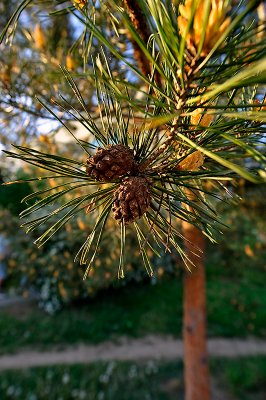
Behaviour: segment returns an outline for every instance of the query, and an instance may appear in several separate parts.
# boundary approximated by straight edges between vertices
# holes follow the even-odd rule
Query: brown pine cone
[[[123,180],[123,182],[115,192],[114,195],[114,203],[112,209],[114,216],[118,223],[122,223],[122,219],[127,224],[134,221],[142,216],[148,209],[150,205],[151,201],[151,191],[150,193],[151,183],[146,177],[140,176],[134,177],[128,177]]]
[[[87,174],[94,179],[100,181],[109,182],[120,178],[126,174],[130,174],[133,170],[135,168],[135,164],[133,150],[128,147],[121,144],[114,145],[110,145],[106,148],[98,148],[94,156],[89,157],[87,161]]]

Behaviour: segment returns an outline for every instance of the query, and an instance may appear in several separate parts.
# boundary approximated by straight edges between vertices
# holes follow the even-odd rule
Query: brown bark
[[[185,272],[183,290],[184,290],[183,299],[183,332],[184,354],[184,370],[185,392],[185,400],[210,400],[210,388],[208,363],[207,340],[206,307],[205,279],[204,260],[204,236],[199,230],[189,223],[183,222],[183,233],[186,240],[185,244],[187,256],[191,261],[190,266],[191,272],[187,270]],[[194,253],[194,252],[199,253],[199,258]],[[196,249],[201,249],[201,253]]]
[[[131,36],[129,32],[128,31],[127,35],[132,44],[133,48],[134,55],[134,59],[135,59],[141,71],[145,76],[149,76],[150,72],[151,72],[150,65],[149,61],[148,60],[142,51],[138,44]]]
[[[139,4],[138,0],[123,0],[123,3],[130,19],[135,29],[143,41],[147,44],[151,33],[147,20]],[[151,72],[151,64],[136,41],[131,37],[130,32],[128,32],[127,35],[132,44],[134,53],[134,57],[141,71],[144,75],[148,77]],[[160,75],[156,69],[155,72],[155,76],[157,84],[160,85],[161,79]]]
[[[123,0],[123,2],[128,12],[130,18],[136,30],[140,35],[142,39],[147,43],[150,35],[150,32],[146,18],[144,14],[139,5],[138,0]]]
[[[134,27],[144,42],[147,43],[150,35],[149,25],[148,27],[147,21],[139,5],[137,0],[123,0],[123,3],[126,9],[130,19]],[[148,76],[150,72],[150,64],[148,60],[142,51],[138,44],[131,36],[128,31],[128,37],[132,44],[134,52],[134,56],[141,70],[144,75]]]

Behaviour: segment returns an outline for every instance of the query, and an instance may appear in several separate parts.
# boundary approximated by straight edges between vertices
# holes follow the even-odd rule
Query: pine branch
[[[120,225],[121,247],[119,275],[123,277],[123,265],[127,224],[134,224],[145,267],[151,271],[145,247],[162,248],[169,252],[173,247],[186,262],[186,256],[180,245],[182,236],[173,222],[174,218],[178,218],[199,228],[210,238],[210,233],[216,230],[220,220],[208,198],[217,196],[204,186],[206,179],[217,182],[231,180],[241,176],[254,182],[262,182],[265,162],[258,149],[259,138],[265,132],[263,108],[257,87],[264,79],[263,45],[255,44],[252,35],[257,30],[250,25],[243,27],[243,20],[249,12],[244,10],[239,17],[233,17],[228,29],[219,33],[219,25],[211,24],[218,42],[213,43],[213,36],[207,35],[209,8],[204,9],[203,28],[193,22],[201,15],[200,2],[193,2],[193,11],[179,7],[180,15],[166,10],[164,1],[150,0],[146,2],[123,0],[128,16],[117,7],[117,11],[138,47],[137,65],[129,60],[108,37],[108,29],[100,29],[88,13],[76,9],[74,16],[83,24],[85,29],[109,50],[108,57],[103,51],[96,61],[92,77],[99,108],[101,128],[93,119],[83,98],[84,94],[69,73],[63,68],[64,75],[79,106],[71,107],[71,101],[62,96],[63,104],[55,103],[93,136],[90,144],[76,139],[76,143],[88,156],[86,164],[81,162],[22,147],[16,147],[16,152],[6,152],[9,156],[43,169],[68,182],[66,186],[57,185],[54,193],[48,189],[39,194],[41,198],[22,215],[27,215],[48,206],[48,213],[24,224],[30,231],[51,220],[51,225],[36,242],[40,245],[44,243],[71,218],[80,212],[97,213],[95,225],[81,249],[81,263],[89,262],[92,243],[96,243],[96,249],[91,257],[94,261],[109,216],[113,215]],[[116,57],[117,65],[125,64],[139,80],[133,82],[132,76],[124,83],[125,74],[113,73],[114,65],[110,52]],[[148,85],[147,93],[142,90],[142,100],[138,102],[134,95],[139,89],[140,79]],[[255,173],[251,173],[241,160],[251,158],[256,161]],[[63,120],[46,104],[42,103],[55,119],[65,125]],[[143,115],[143,126],[139,129],[135,119]],[[179,16],[185,17],[184,31],[180,30],[180,20]],[[241,54],[245,44],[247,53],[254,47],[255,54]],[[67,193],[75,194],[72,198],[63,200]],[[228,17],[223,12],[216,22]],[[219,3],[207,1],[213,9]],[[126,116],[123,107],[125,103],[129,105]],[[158,85],[157,73],[164,85]],[[237,113],[241,110],[247,110],[248,115]],[[256,106],[256,101],[260,102],[251,114],[249,110]],[[51,210],[53,201],[60,203]],[[254,115],[257,121],[249,121]]]

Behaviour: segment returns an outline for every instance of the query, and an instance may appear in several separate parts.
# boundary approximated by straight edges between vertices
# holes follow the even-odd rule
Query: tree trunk
[[[184,278],[183,305],[183,332],[184,354],[184,370],[185,392],[185,400],[210,400],[210,388],[208,363],[207,340],[206,307],[205,279],[204,260],[204,236],[199,230],[189,223],[183,222],[183,231],[184,237],[190,242],[185,242],[187,256],[191,261],[190,265],[191,273],[186,269]],[[198,253],[197,248],[203,252],[196,256],[193,252]]]

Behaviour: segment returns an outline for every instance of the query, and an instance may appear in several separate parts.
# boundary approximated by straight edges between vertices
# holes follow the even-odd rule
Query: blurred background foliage
[[[39,304],[46,312],[53,314],[67,304],[93,297],[101,290],[111,287],[121,287],[133,281],[139,282],[147,279],[147,275],[140,261],[140,256],[137,250],[134,235],[130,235],[127,247],[127,262],[126,279],[117,281],[117,261],[119,257],[119,237],[114,226],[109,228],[108,233],[105,237],[95,264],[87,279],[83,280],[85,269],[73,261],[74,254],[76,254],[84,240],[87,233],[92,227],[92,221],[80,218],[76,222],[68,223],[65,228],[61,230],[59,234],[40,249],[32,245],[37,236],[32,234],[26,235],[20,227],[20,221],[7,210],[0,210],[0,233],[4,231],[10,239],[10,254],[7,261],[8,265],[9,279],[7,283],[9,287],[16,286],[19,292],[26,296],[33,293],[39,297]],[[169,260],[169,256],[163,255],[159,263],[157,260],[156,268],[160,276],[167,272],[174,273],[174,260]],[[165,270],[161,267],[165,266],[166,260],[168,264]]]
[[[41,134],[49,134],[54,135],[61,127],[50,113],[40,105],[37,98],[41,98],[43,102],[48,102],[52,110],[56,109],[53,99],[58,98],[58,93],[68,101],[73,108],[80,109],[80,105],[59,69],[59,65],[65,66],[77,79],[78,88],[82,93],[87,108],[93,113],[95,106],[95,88],[93,78],[89,77],[93,67],[92,61],[100,51],[100,45],[95,38],[86,45],[88,41],[84,40],[89,34],[72,14],[75,9],[71,1],[63,1],[51,0],[41,1],[37,0],[23,11],[10,46],[0,44],[0,88],[1,92],[0,107],[0,136],[1,144],[8,148],[13,143],[24,145]],[[105,4],[98,5],[92,0],[92,9],[94,14],[95,22],[98,26],[104,26],[105,32],[109,33],[110,39],[122,51],[128,53],[128,57],[132,61],[132,54],[130,42],[122,26],[119,38],[113,29],[115,25],[114,18]],[[0,33],[4,28],[7,22],[18,5],[16,1],[0,0]],[[116,58],[106,54],[113,72],[125,78],[125,69]],[[57,7],[61,8],[68,7],[69,12],[64,12],[54,15],[48,13]],[[60,110],[59,116],[65,123],[69,123],[73,118]],[[90,54],[88,59],[85,54]]]

